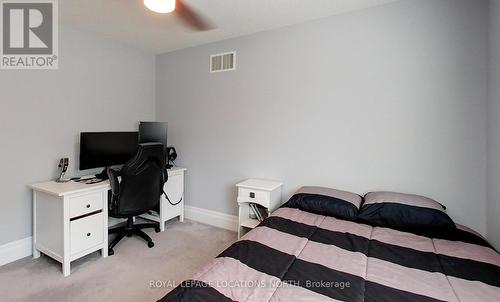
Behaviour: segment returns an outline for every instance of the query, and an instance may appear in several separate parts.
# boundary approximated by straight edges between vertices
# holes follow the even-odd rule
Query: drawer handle
[[[91,233],[87,233],[87,237],[90,237],[91,235]]]
[[[88,204],[87,203],[86,208],[90,208],[90,204]]]
[[[254,192],[250,192],[249,195],[250,198],[255,198],[255,193]]]

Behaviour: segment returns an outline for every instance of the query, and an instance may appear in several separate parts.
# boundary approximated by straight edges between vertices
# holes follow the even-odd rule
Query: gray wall
[[[488,122],[489,122],[488,133],[488,205],[487,233],[490,240],[500,249],[500,135],[500,42],[500,0],[492,0],[490,8],[490,68]]]
[[[280,179],[285,183],[285,199],[301,185],[321,185],[364,193],[371,190],[393,190],[427,195],[447,205],[453,219],[486,233],[486,109],[487,57],[486,2],[463,0],[420,0],[401,2],[354,13],[332,17],[299,25],[165,54],[157,57],[157,119],[169,121],[170,143],[176,146],[179,154],[178,164],[188,167],[187,182],[187,203],[194,206],[231,214],[237,214],[235,183],[249,177]],[[237,50],[237,71],[215,74],[208,73],[209,54]]]
[[[59,157],[69,156],[71,161],[68,175],[72,177],[77,166],[79,131],[135,130],[137,126],[137,121],[143,119],[154,119],[155,86],[154,57],[79,31],[62,28],[60,34],[60,69],[53,71],[12,71],[0,70],[0,149],[1,167],[0,180],[1,188],[0,207],[2,214],[2,222],[0,226],[0,244],[31,236],[31,196],[27,184],[42,181],[55,177]]]

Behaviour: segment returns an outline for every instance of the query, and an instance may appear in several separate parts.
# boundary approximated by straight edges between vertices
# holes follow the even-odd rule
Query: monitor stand
[[[108,180],[109,178],[107,172],[108,167],[107,167],[100,173],[95,175],[96,178],[103,180]]]

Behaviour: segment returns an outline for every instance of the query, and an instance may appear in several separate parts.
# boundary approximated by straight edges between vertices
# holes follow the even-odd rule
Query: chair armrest
[[[108,176],[111,189],[111,197],[109,201],[109,209],[111,210],[115,208],[117,204],[120,191],[120,183],[118,177],[118,171],[111,169],[113,168],[108,168],[107,171]]]

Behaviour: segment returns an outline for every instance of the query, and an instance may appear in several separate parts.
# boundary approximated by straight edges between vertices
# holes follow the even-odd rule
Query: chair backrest
[[[119,194],[117,200],[116,207],[111,210],[115,215],[125,217],[139,215],[145,213],[150,210],[155,209],[159,206],[160,198],[163,191],[164,179],[166,164],[164,146],[160,143],[147,143],[139,145],[136,155],[124,165],[121,171],[121,181],[119,185]]]

